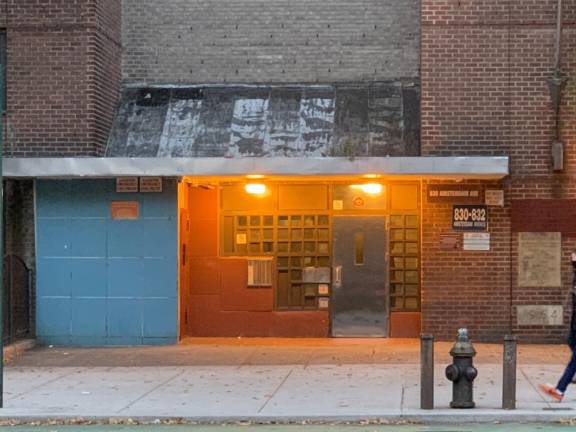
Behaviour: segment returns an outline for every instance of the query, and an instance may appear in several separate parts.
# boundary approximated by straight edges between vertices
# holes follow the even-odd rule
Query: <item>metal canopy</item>
[[[358,176],[368,174],[388,176],[409,176],[426,177],[499,179],[508,175],[508,156],[476,156],[474,157],[359,157],[355,158],[337,157],[253,157],[231,158],[212,157],[198,158],[4,158],[3,163],[4,176],[14,178],[88,178],[130,176],[164,176],[168,177],[191,176],[243,176],[257,174],[272,176]]]

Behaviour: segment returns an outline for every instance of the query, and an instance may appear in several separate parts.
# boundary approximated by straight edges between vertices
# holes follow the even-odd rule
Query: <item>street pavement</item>
[[[448,354],[451,343],[437,343],[435,347],[435,410],[421,410],[419,387],[419,346],[416,340],[217,340],[192,340],[187,344],[170,347],[81,349],[44,347],[27,352],[5,368],[4,408],[0,410],[0,418],[16,420],[90,418],[96,419],[127,418],[148,421],[170,418],[181,418],[196,422],[230,422],[241,421],[270,422],[358,422],[369,420],[376,422],[411,422],[437,424],[512,422],[572,422],[576,417],[576,385],[568,391],[563,403],[552,402],[538,391],[538,382],[555,383],[562,372],[570,352],[564,347],[555,345],[527,345],[519,347],[517,397],[517,410],[501,410],[502,354],[500,345],[476,344],[478,355],[475,362],[479,372],[475,385],[476,408],[471,410],[450,410],[451,384],[444,376],[444,368],[451,360]]]

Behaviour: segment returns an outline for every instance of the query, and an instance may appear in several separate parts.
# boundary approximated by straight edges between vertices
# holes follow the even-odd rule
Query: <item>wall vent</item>
[[[247,287],[268,287],[272,286],[272,267],[273,259],[270,257],[264,257],[260,258],[249,258],[247,261]]]

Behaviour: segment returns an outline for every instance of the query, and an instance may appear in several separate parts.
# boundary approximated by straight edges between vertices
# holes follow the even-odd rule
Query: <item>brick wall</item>
[[[475,154],[510,154],[513,174],[545,174],[549,172],[550,162],[549,144],[553,134],[553,114],[545,78],[553,73],[555,29],[556,0],[529,1],[523,0],[423,0],[422,8],[422,155]],[[571,76],[576,76],[576,0],[565,0],[564,5],[563,70]],[[574,131],[576,85],[573,79],[568,86],[562,106],[562,123],[565,127],[563,137],[568,148],[576,146]],[[573,157],[569,156],[570,168],[574,167]]]
[[[4,22],[8,39],[7,92],[7,125],[5,153],[11,156],[95,156],[103,153],[116,101],[120,76],[120,43],[121,9],[119,0],[54,0],[46,3],[30,0],[3,0],[0,5],[0,23]]]
[[[224,82],[320,82],[374,80],[418,76],[419,56],[419,0],[276,0],[272,2],[266,0],[208,1],[166,0],[160,3],[155,0],[124,0],[123,5],[123,41],[125,48],[123,60],[123,76],[125,81],[150,83],[175,82],[191,83]]]
[[[423,229],[423,328],[441,339],[453,339],[458,325],[469,325],[474,339],[498,340],[510,330],[528,342],[562,342],[570,313],[570,279],[569,252],[576,242],[569,223],[562,215],[568,208],[572,213],[576,194],[576,36],[576,0],[564,0],[564,31],[561,69],[572,78],[565,90],[561,108],[561,137],[565,145],[566,161],[564,173],[553,173],[551,167],[550,144],[554,135],[553,111],[545,78],[553,74],[556,10],[556,0],[422,0],[422,129],[421,146],[423,155],[510,155],[511,175],[499,185],[506,191],[505,208],[490,208],[491,252],[440,251],[438,243],[442,230],[450,230],[450,206],[424,204]],[[550,231],[562,232],[562,288],[521,288],[517,286],[518,231],[540,231],[544,227]],[[520,305],[560,305],[564,306],[564,326],[518,326],[516,308]],[[511,214],[520,212],[529,226],[512,225]],[[540,200],[531,203],[519,200]],[[449,317],[441,312],[450,311]]]
[[[460,243],[458,250],[449,250],[442,246],[442,234],[452,234],[452,203],[429,203],[424,197],[423,202],[422,236],[422,331],[432,333],[440,340],[453,340],[459,327],[468,327],[474,340],[498,341],[510,328],[510,294],[511,290],[510,271],[510,241],[509,208],[489,207],[490,251],[463,251]],[[480,183],[485,187],[497,189],[503,187],[498,182]],[[425,196],[429,182],[425,182],[422,189]]]

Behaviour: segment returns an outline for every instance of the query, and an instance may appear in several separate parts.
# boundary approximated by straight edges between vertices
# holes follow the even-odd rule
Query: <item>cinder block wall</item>
[[[5,154],[9,156],[97,156],[103,154],[119,91],[121,55],[121,0],[53,0],[49,2],[40,2],[33,0],[1,0],[0,5],[0,23],[6,30],[8,42],[7,75],[7,126]]]
[[[570,314],[570,284],[571,272],[568,253],[576,244],[576,222],[557,225],[538,224],[545,217],[562,218],[567,206],[573,208],[576,195],[576,52],[576,0],[564,0],[564,33],[562,51],[562,70],[572,78],[565,89],[561,109],[562,139],[565,145],[566,165],[563,173],[553,173],[551,169],[550,143],[553,137],[554,117],[545,78],[553,73],[556,12],[557,0],[422,0],[422,128],[421,143],[422,155],[510,155],[511,175],[503,183],[485,186],[505,188],[505,208],[490,210],[491,252],[439,252],[438,246],[443,230],[449,229],[449,209],[428,205],[424,208],[423,245],[423,330],[435,333],[439,339],[453,339],[458,325],[469,325],[475,338],[500,341],[503,334],[511,330],[530,342],[551,342],[563,340]],[[562,233],[562,287],[521,288],[517,286],[518,231],[554,231]],[[518,326],[516,313],[518,305],[560,305],[564,306],[564,324],[560,326]],[[511,224],[510,213],[526,199],[539,199],[523,217],[532,223],[519,227]]]
[[[182,0],[124,0],[123,5],[123,80],[133,83],[188,83],[327,82],[411,78],[419,76],[419,26],[420,0],[241,0],[235,1],[213,0],[194,1]]]

